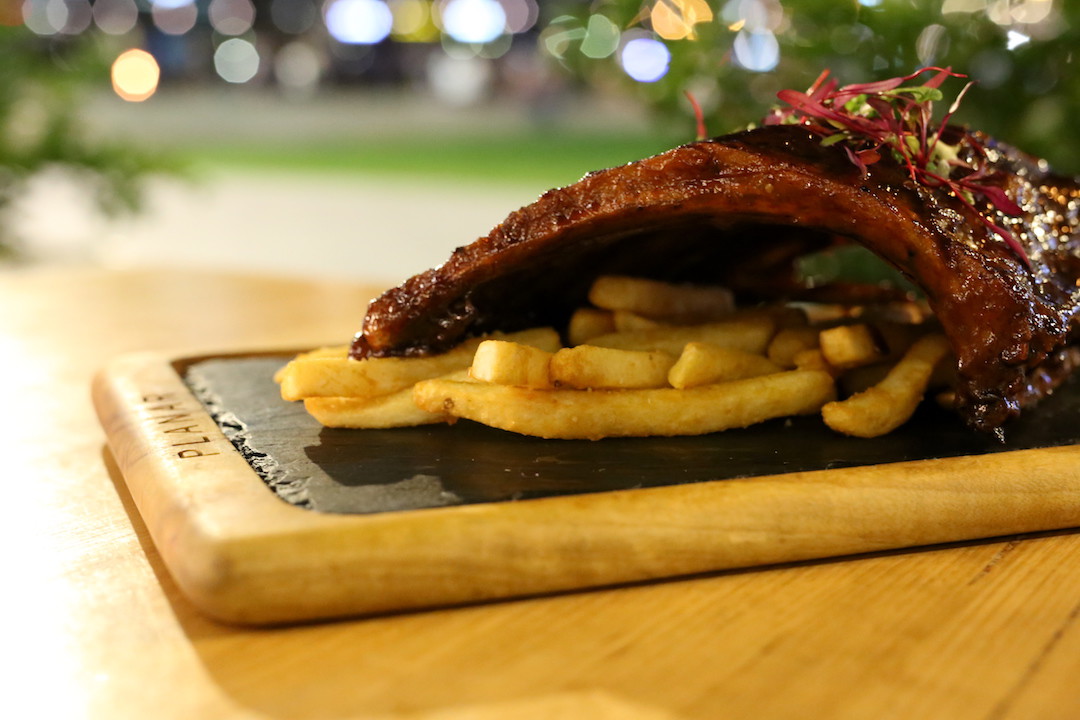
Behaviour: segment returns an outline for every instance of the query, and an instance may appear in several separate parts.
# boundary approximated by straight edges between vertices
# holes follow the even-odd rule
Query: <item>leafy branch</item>
[[[108,85],[108,54],[100,39],[88,33],[77,37],[40,38],[22,26],[0,26],[0,143],[0,254],[16,254],[18,238],[14,237],[4,216],[32,178],[49,168],[62,167],[76,171],[88,184],[100,211],[109,216],[138,211],[142,206],[144,182],[151,173],[179,171],[177,162],[139,150],[124,142],[89,138],[80,123],[79,112],[87,92]]]

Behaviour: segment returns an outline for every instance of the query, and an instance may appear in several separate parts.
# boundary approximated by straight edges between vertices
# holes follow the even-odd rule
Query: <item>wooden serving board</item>
[[[971,433],[951,415],[927,407],[900,432],[871,441],[835,436],[816,418],[796,418],[703,437],[554,441],[522,437],[468,423],[387,431],[345,431],[320,428],[301,407],[281,401],[271,375],[290,353],[204,357],[122,356],[96,375],[93,400],[116,461],[161,555],[182,591],[203,611],[220,620],[245,624],[268,624],[450,605],[651,580],[692,574],[1080,526],[1080,382],[1072,381],[1008,431],[1007,443]]]

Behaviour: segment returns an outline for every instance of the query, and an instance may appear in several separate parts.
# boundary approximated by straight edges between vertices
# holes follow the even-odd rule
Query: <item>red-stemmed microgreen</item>
[[[702,107],[694,95],[688,89],[684,93],[691,106],[695,118],[696,126],[696,141],[705,141],[709,136]]]
[[[776,108],[765,119],[766,125],[797,124],[822,137],[822,145],[841,145],[852,163],[865,173],[870,166],[889,154],[904,167],[914,181],[928,187],[945,189],[979,216],[987,227],[995,234],[1030,268],[1031,263],[1025,250],[1012,234],[975,207],[979,197],[1004,215],[1022,215],[1022,209],[1001,189],[1002,174],[989,166],[985,150],[972,134],[963,133],[969,150],[966,160],[959,157],[958,146],[946,143],[943,138],[950,120],[973,83],[964,85],[939,123],[933,120],[933,105],[944,97],[940,87],[949,77],[966,77],[947,68],[927,67],[909,75],[875,82],[842,86],[825,69],[806,92],[783,90],[776,95],[787,107]],[[933,74],[919,85],[911,82],[928,72]]]

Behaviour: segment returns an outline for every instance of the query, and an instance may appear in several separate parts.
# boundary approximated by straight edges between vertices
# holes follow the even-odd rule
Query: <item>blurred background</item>
[[[9,269],[54,263],[235,269],[392,283],[443,260],[455,246],[470,242],[549,187],[571,183],[587,171],[626,162],[695,138],[695,119],[688,93],[701,105],[711,134],[733,131],[763,116],[782,88],[804,89],[827,67],[845,84],[906,74],[926,65],[947,65],[977,81],[956,118],[1050,160],[1060,171],[1080,173],[1080,74],[1080,2],[1061,0],[329,0],[0,0],[0,264]],[[957,79],[946,96],[964,87]]]

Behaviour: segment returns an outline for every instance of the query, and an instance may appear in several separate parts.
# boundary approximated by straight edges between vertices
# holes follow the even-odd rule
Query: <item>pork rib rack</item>
[[[563,325],[597,275],[613,273],[728,285],[750,300],[779,297],[791,291],[796,258],[836,242],[858,242],[899,270],[924,294],[952,345],[957,361],[957,410],[975,429],[994,430],[1054,388],[1080,361],[1080,180],[1052,173],[1045,163],[982,137],[981,142],[1009,197],[1023,209],[1021,217],[1007,218],[988,207],[984,217],[945,191],[916,184],[898,163],[882,160],[862,173],[838,147],[822,147],[819,138],[796,126],[771,126],[689,144],[627,165],[591,173],[577,183],[545,193],[537,201],[512,213],[488,235],[455,251],[445,264],[415,276],[373,300],[351,350],[354,357],[418,355],[441,351],[470,335],[537,325]],[[1025,261],[988,227],[987,219],[1007,228],[1026,250]]]

